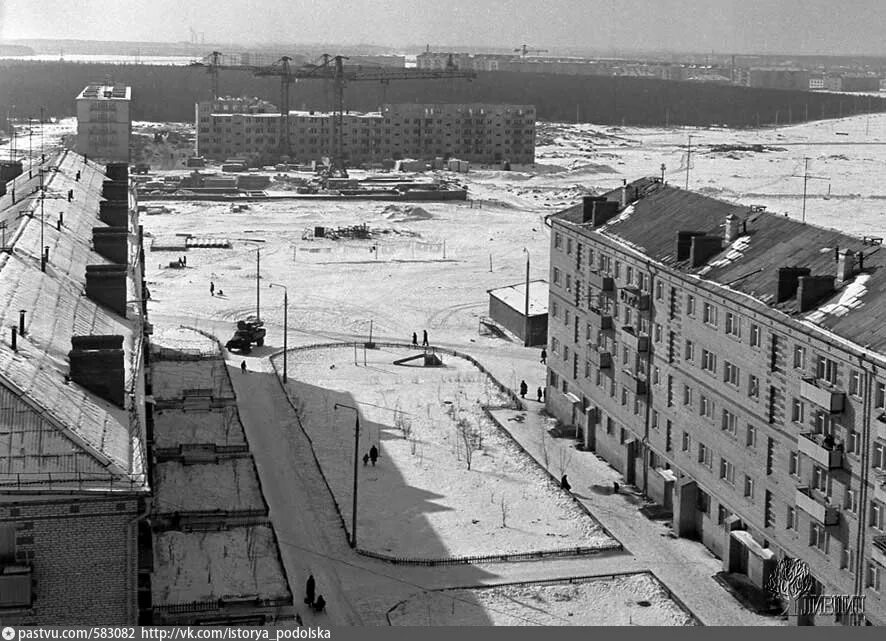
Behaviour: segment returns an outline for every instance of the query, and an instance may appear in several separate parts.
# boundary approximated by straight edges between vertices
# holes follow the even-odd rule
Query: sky
[[[515,48],[525,43],[536,48],[576,47],[611,50],[658,50],[727,53],[863,54],[886,55],[886,40],[882,34],[886,19],[885,0],[638,0],[346,0],[117,0],[0,0],[0,39],[46,38],[177,42],[190,40],[190,27],[204,34],[206,43],[309,43],[372,44],[394,47],[430,44],[432,48],[473,46]]]

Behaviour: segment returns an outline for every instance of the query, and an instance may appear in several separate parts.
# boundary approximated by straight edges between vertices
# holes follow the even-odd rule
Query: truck
[[[225,345],[229,351],[238,351],[244,354],[251,353],[252,345],[263,346],[266,333],[263,322],[253,315],[241,320],[238,320],[237,327],[233,336]]]

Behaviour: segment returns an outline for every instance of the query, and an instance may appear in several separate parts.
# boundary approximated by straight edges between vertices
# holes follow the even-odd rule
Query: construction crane
[[[548,50],[544,49],[537,49],[529,48],[527,44],[523,44],[518,48],[513,50],[516,53],[521,53],[521,57],[524,58],[529,54],[548,53]]]
[[[343,137],[344,87],[350,82],[374,81],[387,85],[393,80],[402,80],[453,79],[457,78],[472,79],[478,77],[474,70],[460,70],[453,62],[451,53],[446,68],[441,70],[382,68],[346,68],[343,63],[349,58],[344,56],[324,54],[322,63],[314,68],[316,72],[308,77],[320,77],[333,81],[334,95],[332,145],[330,176],[347,176],[344,160]]]

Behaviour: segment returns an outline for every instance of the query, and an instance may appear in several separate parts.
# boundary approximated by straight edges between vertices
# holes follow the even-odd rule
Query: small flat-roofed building
[[[527,325],[526,294],[526,283],[520,283],[499,288],[488,290],[489,298],[489,316],[494,323],[501,326],[521,339],[526,346],[544,345],[547,341],[548,309],[548,283],[542,279],[529,282],[528,313],[528,323]]]
[[[76,97],[77,129],[77,152],[89,158],[109,162],[130,162],[131,115],[130,111],[131,87],[122,85],[89,85]]]

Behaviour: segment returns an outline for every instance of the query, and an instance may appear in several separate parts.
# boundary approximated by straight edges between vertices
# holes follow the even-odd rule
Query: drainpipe
[[[651,408],[653,400],[652,370],[654,337],[655,303],[655,274],[652,264],[646,263],[649,270],[649,333],[646,356],[646,377],[647,381],[644,428],[643,447],[643,481],[642,496],[647,499],[649,467],[649,438],[651,415]]]
[[[857,595],[863,595],[865,588],[864,548],[866,540],[866,532],[868,524],[868,485],[870,474],[869,468],[870,460],[869,448],[871,443],[872,399],[871,392],[873,375],[877,373],[875,365],[871,373],[867,368],[863,368],[864,378],[864,390],[862,420],[862,449],[861,456],[860,485],[858,497],[858,533],[856,541],[855,564],[855,590]],[[859,356],[859,365],[864,366],[864,359]],[[858,625],[859,621],[853,621],[853,625]]]
[[[133,601],[135,610],[130,620],[138,620],[139,611],[138,600],[138,578],[139,540],[138,523],[143,520],[147,520],[152,508],[151,497],[147,494],[144,498],[144,509],[126,523],[123,528],[124,536],[130,535],[133,528],[135,528],[134,539],[134,546],[130,546],[130,551],[134,548],[134,559],[130,562],[134,562],[134,584],[129,585],[133,596]]]

